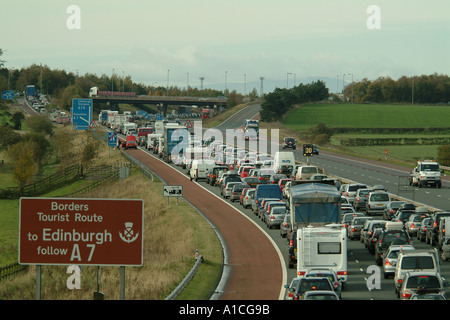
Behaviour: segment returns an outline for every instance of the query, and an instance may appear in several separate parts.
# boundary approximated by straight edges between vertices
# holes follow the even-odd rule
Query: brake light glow
[[[338,270],[337,275],[341,275],[346,276],[347,275],[347,271],[339,271]]]
[[[304,271],[298,271],[297,274],[299,276],[304,276],[306,272]]]

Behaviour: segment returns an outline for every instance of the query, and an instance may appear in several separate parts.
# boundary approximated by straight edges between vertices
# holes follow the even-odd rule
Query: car
[[[248,188],[242,200],[242,205],[244,208],[248,208],[251,207],[251,204],[253,196],[255,193],[256,189],[254,188]]]
[[[285,301],[286,300],[293,300],[294,298],[294,293],[299,281],[300,281],[300,278],[296,277],[298,278],[293,278],[290,284],[291,285],[285,285],[286,291]]]
[[[222,190],[222,195],[224,198],[228,198],[230,197],[232,192],[232,188],[233,186],[239,184],[243,184],[240,182],[233,181],[231,182],[226,183],[226,185]]]
[[[409,272],[418,271],[437,273],[441,272],[440,271],[438,252],[435,248],[428,250],[417,250],[403,251],[398,257],[398,261],[396,267],[394,278],[395,292],[399,293],[401,287],[406,274]]]
[[[443,217],[450,217],[450,212],[435,212],[431,217],[431,218],[427,226],[426,233],[426,237],[425,242],[428,244],[434,245],[439,242],[438,241],[439,237],[440,221]]]
[[[386,203],[386,207],[383,212],[383,219],[387,220],[391,220],[395,215],[395,214],[402,204],[406,203],[406,201],[390,201],[387,205]]]
[[[365,247],[367,248],[369,244],[369,240],[372,236],[375,229],[384,229],[387,221],[381,220],[368,220],[370,221],[366,221],[365,225],[362,227],[360,235],[360,239],[362,243],[364,243]]]
[[[357,190],[353,201],[353,206],[356,211],[358,211],[361,209],[365,209],[368,196],[372,189],[365,188],[361,188]]]
[[[287,237],[288,231],[289,230],[291,226],[290,219],[290,214],[285,214],[283,222],[280,225],[280,234],[283,238]]]
[[[375,260],[377,265],[381,266],[382,262],[382,256],[389,246],[397,244],[397,245],[412,244],[411,240],[407,232],[403,230],[384,230],[380,235],[376,245],[374,249]]]
[[[415,250],[414,246],[410,245],[391,245],[387,251],[383,254],[382,258],[383,262],[382,264],[384,276],[385,279],[395,274],[395,268],[398,261],[398,255],[405,250]]]
[[[275,174],[274,170],[270,169],[260,169],[257,173],[257,177],[261,182],[265,182],[268,183],[268,181],[271,175]]]
[[[265,212],[266,204],[270,203],[271,202],[280,202],[280,199],[274,198],[262,198],[257,207],[257,214],[259,218],[263,221],[265,221]],[[283,201],[282,203],[285,205],[285,204]]]
[[[243,183],[248,185],[252,187],[256,187],[256,185],[261,184],[261,181],[255,177],[244,177],[246,178],[241,178],[241,180]]]
[[[283,179],[279,179],[278,184],[279,185],[283,195],[284,195],[284,192],[283,191],[288,181],[292,181],[294,179],[288,178],[281,178]]]
[[[392,221],[396,221],[404,223],[403,224],[410,219],[409,218],[416,212],[412,210],[398,210],[396,214],[392,219]]]
[[[342,283],[339,279],[336,273],[336,272],[331,269],[327,268],[312,268],[307,270],[304,276],[305,277],[324,277],[328,278],[331,283],[333,287],[333,291],[336,293],[340,300],[343,287]]]
[[[390,197],[389,193],[382,191],[372,191],[374,192],[370,192],[366,202],[366,214],[369,215],[373,214],[382,213],[384,210],[386,206],[390,201]]]
[[[350,224],[348,225],[347,230],[348,238],[351,240],[358,238],[359,239],[361,234],[361,230],[365,222],[369,219],[373,219],[373,217],[366,217],[362,216],[364,217],[357,217],[353,218]]]
[[[449,260],[450,256],[450,238],[445,238],[442,244],[441,250],[441,254],[440,256],[443,261]]]
[[[283,140],[282,145],[282,149],[291,148],[295,150],[296,148],[296,142],[295,138],[291,137],[284,137]]]
[[[375,250],[375,246],[376,246],[380,236],[383,231],[383,229],[379,228],[375,228],[367,241],[367,248],[370,254],[374,254]]]
[[[276,206],[272,207],[271,207],[269,212],[267,216],[266,217],[266,224],[269,229],[271,229],[275,227],[280,227],[286,215],[287,211],[286,207]]]
[[[426,214],[421,214],[413,213],[415,214],[411,214],[409,218],[404,224],[405,229],[410,235],[411,236],[417,235],[419,229],[420,229],[422,221],[429,216]]]
[[[304,295],[303,300],[340,300],[340,299],[336,293],[331,291],[319,290],[315,290],[313,291],[307,291]]]
[[[356,195],[357,190],[362,188],[367,189],[367,186],[364,184],[355,184],[351,183],[353,184],[344,184],[342,190],[342,195],[349,203],[353,203]]]
[[[425,240],[426,234],[426,230],[429,223],[431,219],[430,217],[426,217],[428,218],[424,218],[421,223],[419,228],[418,228],[416,236],[419,241],[424,242]]]
[[[268,180],[267,183],[278,184],[278,182],[282,179],[287,179],[287,176],[285,174],[281,174],[280,173],[271,175],[270,176]]]
[[[237,184],[233,184],[232,187],[230,195],[230,201],[235,202],[233,201],[239,200],[241,194],[244,188],[248,187],[249,186],[241,183],[235,183]]]
[[[441,293],[436,292],[432,292],[425,290],[418,289],[415,293],[414,292],[411,296],[410,300],[447,300],[446,295]]]
[[[306,292],[311,291],[322,290],[334,292],[333,287],[331,283],[327,277],[302,277],[298,282],[295,291],[293,295],[293,300],[299,300],[303,299]]]
[[[294,266],[296,266],[297,261],[296,256],[297,244],[296,233],[297,235],[297,230],[291,230],[293,231],[287,234],[289,240],[288,247],[288,267],[290,268],[294,268]]]
[[[328,176],[324,174],[315,174],[310,177],[310,180],[315,181],[320,181],[328,179]]]
[[[364,217],[364,215],[363,213],[359,213],[353,212],[355,213],[345,213],[342,218],[341,221],[342,226],[343,228],[347,228],[348,226],[354,218],[359,217]]]
[[[413,294],[419,290],[424,291],[422,290],[432,291],[441,294],[445,296],[444,280],[438,272],[414,271],[410,272],[407,272],[404,278],[398,291],[398,297],[403,300],[409,300]]]

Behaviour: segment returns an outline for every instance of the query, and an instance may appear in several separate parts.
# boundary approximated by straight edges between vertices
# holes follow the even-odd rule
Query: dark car
[[[429,223],[431,219],[431,218],[428,217],[423,219],[419,228],[417,232],[417,239],[421,241],[421,242],[425,241],[426,234],[426,230]]]
[[[297,261],[295,252],[297,247],[296,235],[297,231],[295,230],[293,230],[289,235],[289,245],[288,249],[289,263],[289,268],[294,268],[296,265]]]
[[[369,253],[374,254],[375,247],[381,234],[383,230],[384,229],[378,228],[375,229],[374,228],[370,236],[367,241],[367,246]]]
[[[322,291],[324,290],[334,292],[333,286],[328,278],[324,277],[302,277],[298,283],[295,291],[293,296],[294,300],[298,300],[303,299],[304,294],[309,291]]]
[[[375,246],[374,251],[375,258],[377,265],[382,265],[382,256],[387,249],[388,249],[391,244],[399,245],[406,244],[411,244],[411,240],[408,233],[404,230],[384,230],[380,235],[378,240]]]
[[[283,139],[282,148],[284,149],[289,148],[296,149],[296,142],[295,138],[290,137],[286,137]]]

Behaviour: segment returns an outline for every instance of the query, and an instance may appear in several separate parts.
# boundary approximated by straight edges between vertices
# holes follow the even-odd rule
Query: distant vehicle
[[[250,119],[246,119],[244,123],[244,127],[243,128],[246,140],[249,140],[250,137],[252,137],[256,139],[258,139],[259,135],[259,120]],[[253,132],[251,134],[247,133],[249,132]]]
[[[439,163],[434,160],[421,160],[417,162],[417,165],[411,173],[410,176],[410,185],[416,186],[420,188],[420,187],[429,185],[436,187],[441,188],[441,173],[444,171],[440,169]]]
[[[98,87],[91,87],[89,93],[89,97],[106,96],[114,96],[131,97],[135,97],[136,95],[136,93],[135,92],[131,92],[113,91],[100,91],[99,92]]]
[[[296,142],[295,138],[289,137],[284,137],[282,144],[282,148],[284,149],[289,148],[296,149]]]
[[[125,149],[133,148],[137,149],[137,145],[136,136],[132,135],[128,135],[126,138]]]
[[[206,119],[211,118],[212,114],[212,110],[208,108],[203,108],[202,110],[201,117],[202,119]]]

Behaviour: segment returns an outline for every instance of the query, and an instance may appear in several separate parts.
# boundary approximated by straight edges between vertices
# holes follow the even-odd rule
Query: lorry
[[[440,169],[439,163],[434,160],[418,160],[417,165],[411,173],[410,176],[410,185],[420,187],[429,185],[435,187],[441,188],[441,173],[444,171]]]
[[[174,123],[167,123],[164,127],[164,131],[163,135],[164,143],[162,154],[162,158],[167,162],[172,162],[172,158],[179,157],[180,153],[184,153],[184,152],[188,146],[189,131],[185,126]]]
[[[341,212],[340,210],[341,196],[336,187],[331,183],[324,183],[324,181],[297,181],[293,180],[289,190],[290,195],[289,199],[290,207],[291,223],[293,230],[303,227],[313,226],[320,227],[330,224],[339,224]]]
[[[152,133],[147,135],[147,150],[149,150],[153,149],[155,145],[155,141],[158,142],[160,137],[162,137],[162,134]]]
[[[293,152],[288,152],[282,151],[284,152],[276,152],[273,159],[273,168],[276,173],[285,174],[289,178],[292,174],[294,169],[295,163],[295,157]]]
[[[25,93],[26,97],[32,97],[36,96],[36,90],[34,85],[26,85]]]
[[[259,135],[259,120],[250,119],[246,119],[244,123],[244,127],[243,128],[246,141],[247,139],[248,141],[250,137],[255,136],[257,136],[254,138],[258,139]]]
[[[137,127],[136,123],[132,122],[125,122],[123,125],[123,132],[121,132],[125,135],[129,135],[133,133],[133,132],[137,132]]]
[[[210,118],[212,114],[212,110],[208,108],[203,108],[202,110],[201,117],[202,119],[206,119]]]
[[[108,96],[128,97],[135,97],[137,93],[133,92],[113,91],[100,91],[99,92],[98,87],[91,87],[89,93],[89,97]]]

